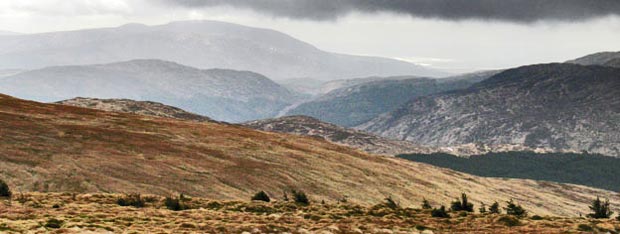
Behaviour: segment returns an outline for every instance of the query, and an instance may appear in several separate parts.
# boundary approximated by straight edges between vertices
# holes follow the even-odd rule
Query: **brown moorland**
[[[430,215],[431,211],[411,208],[390,208],[383,204],[364,206],[343,202],[312,203],[308,205],[299,205],[292,202],[276,202],[218,201],[199,198],[185,198],[183,203],[191,209],[179,211],[171,211],[164,206],[163,197],[153,196],[141,196],[148,201],[143,208],[117,206],[116,202],[121,194],[27,193],[17,195],[10,201],[0,201],[0,232],[5,233],[254,233],[319,233],[326,234],[349,233],[420,233],[424,234],[437,233],[497,233],[512,234],[521,233],[540,234],[563,233],[617,233],[620,229],[620,222],[613,220],[594,220],[582,218],[539,217],[518,219],[509,215],[449,212],[450,218],[435,218]]]
[[[203,123],[103,111],[53,104],[45,104],[17,99],[7,96],[0,96],[0,178],[6,181],[15,191],[66,192],[94,193],[105,192],[136,192],[163,195],[179,193],[219,200],[245,200],[258,190],[263,190],[280,199],[283,190],[296,189],[306,191],[312,200],[334,201],[346,196],[352,202],[363,205],[377,204],[390,195],[404,207],[418,206],[425,197],[435,205],[446,204],[462,192],[469,193],[472,203],[502,201],[513,198],[533,214],[563,216],[576,216],[587,211],[587,204],[597,196],[610,198],[614,207],[620,207],[616,193],[580,186],[528,180],[484,178],[399,159],[372,155],[315,138],[257,131],[238,126],[207,122]]]

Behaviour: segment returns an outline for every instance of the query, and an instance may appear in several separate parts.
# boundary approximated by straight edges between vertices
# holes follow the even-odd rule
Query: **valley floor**
[[[151,196],[142,196],[147,202],[144,208],[117,205],[117,200],[121,195],[113,194],[28,193],[14,195],[12,199],[0,201],[0,233],[387,233],[581,233],[617,233],[620,228],[620,222],[608,220],[590,220],[582,218],[564,218],[544,217],[537,220],[530,218],[516,219],[503,215],[450,213],[451,218],[432,218],[429,210],[403,208],[391,209],[383,205],[364,207],[349,203],[314,203],[308,206],[298,205],[291,202],[270,202],[215,201],[198,198],[188,198],[184,203],[193,209],[178,211],[170,211],[164,206],[163,197]],[[518,221],[513,227],[509,225],[510,221]]]

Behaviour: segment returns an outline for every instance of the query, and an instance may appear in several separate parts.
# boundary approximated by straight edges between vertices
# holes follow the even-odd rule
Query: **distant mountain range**
[[[8,31],[4,31],[0,30],[0,36],[9,36],[16,35],[20,35],[20,33]]]
[[[6,69],[4,70],[0,70],[0,78],[6,77],[18,74],[18,73],[23,72],[23,70],[15,69]]]
[[[360,129],[391,138],[412,141],[420,144],[434,146],[446,146],[479,142],[486,144],[516,144],[539,148],[549,148],[559,150],[584,151],[620,157],[620,69],[601,66],[585,66],[566,63],[564,64],[545,64],[528,66],[507,70],[466,89],[415,98],[399,108],[361,125]]]
[[[287,112],[286,115],[304,115],[314,117],[321,120],[343,126],[350,127],[364,123],[382,114],[393,110],[414,98],[452,90],[467,88],[473,84],[491,76],[498,72],[492,71],[442,79],[436,79],[409,77],[387,77],[383,78],[375,77],[360,79],[327,82],[322,86],[324,90],[332,90],[311,101],[301,104]]]
[[[22,98],[46,102],[54,102],[79,97],[114,99],[122,98],[143,101],[154,101],[177,107],[221,121],[238,122],[273,117],[282,109],[297,100],[297,95],[291,92],[262,75],[252,72],[217,69],[203,70],[181,65],[176,63],[157,60],[131,60],[133,61],[99,65],[71,66],[52,67],[24,72],[2,78],[0,85],[0,92]]]
[[[327,52],[282,33],[272,30],[248,27],[235,24],[212,21],[185,21],[156,26],[149,26],[138,24],[130,24],[115,28],[106,28],[64,32],[58,32],[0,37],[0,69],[12,68],[35,69],[52,66],[81,65],[116,62],[137,59],[157,59],[170,61],[203,69],[216,68],[253,71],[275,79],[301,78],[328,79],[339,79],[369,76],[415,75],[426,76],[442,76],[447,74],[398,60],[377,57],[355,56]]]

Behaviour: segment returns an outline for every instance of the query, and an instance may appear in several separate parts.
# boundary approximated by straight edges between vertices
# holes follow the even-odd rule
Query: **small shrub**
[[[544,218],[538,215],[535,215],[531,217],[531,220],[543,220]]]
[[[589,206],[590,209],[593,213],[588,214],[587,216],[591,218],[598,219],[605,219],[610,218],[613,213],[610,209],[610,205],[609,200],[602,201],[598,196],[597,199],[593,201],[591,206]]]
[[[454,211],[462,211],[473,212],[474,210],[474,206],[473,204],[468,202],[468,199],[466,194],[464,192],[461,196],[461,200],[457,199],[457,200],[452,202],[451,206],[451,210]]]
[[[52,218],[52,219],[47,220],[45,227],[50,228],[56,229],[61,228],[64,223],[64,221]]]
[[[288,201],[290,200],[287,193],[285,192],[287,191],[283,192],[283,201],[289,202]]]
[[[61,205],[59,204],[54,204],[52,207],[52,208],[57,209],[61,207]]]
[[[430,203],[427,199],[424,198],[423,202],[422,203],[422,209],[428,210],[433,208],[432,207]]]
[[[440,218],[450,218],[450,216],[446,211],[446,210],[445,206],[442,206],[438,209],[433,209],[431,213],[432,218],[433,217]]]
[[[150,203],[154,203],[159,201],[159,197],[155,196],[144,196],[143,199],[146,202]]]
[[[393,200],[391,196],[385,198],[385,206],[391,209],[398,209],[399,207],[398,203],[397,203]]]
[[[481,203],[479,210],[480,213],[483,214],[487,213],[486,205],[482,202]]]
[[[499,222],[503,223],[506,226],[511,227],[520,225],[520,221],[515,217],[511,216],[503,216],[499,218],[498,221]]]
[[[253,201],[259,201],[270,202],[271,200],[269,196],[263,191],[261,191],[257,193],[250,199]]]
[[[184,199],[183,195],[180,195],[179,198],[167,197],[165,199],[164,204],[167,208],[167,209],[175,211],[179,211],[188,209],[188,208],[184,203]]]
[[[134,193],[130,194],[126,194],[123,196],[117,199],[117,204],[120,206],[132,206],[137,208],[141,208],[145,206],[145,201],[142,199],[141,194],[137,193]]]
[[[218,210],[225,206],[224,205],[216,201],[212,201],[212,202],[207,203],[206,208],[212,210]]]
[[[308,205],[310,202],[306,194],[302,191],[300,191],[292,190],[292,193],[295,204],[296,203],[304,205]]]
[[[8,185],[2,180],[0,180],[0,197],[9,197],[9,199],[12,195],[12,194]]]
[[[592,232],[594,231],[593,227],[589,226],[591,225],[584,224],[580,224],[578,225],[578,229],[579,231],[588,232]]]
[[[498,202],[494,202],[489,208],[489,213],[493,214],[497,214],[501,213],[501,207],[500,209],[499,204]]]
[[[523,217],[527,216],[527,212],[526,210],[522,208],[522,206],[515,204],[513,200],[511,198],[511,200],[507,202],[507,206],[505,209],[507,214],[510,215],[518,217]]]
[[[23,204],[24,204],[30,200],[29,197],[22,193],[18,193],[20,194],[17,194],[15,200]]]

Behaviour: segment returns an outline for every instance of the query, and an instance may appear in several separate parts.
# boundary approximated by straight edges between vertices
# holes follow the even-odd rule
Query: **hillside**
[[[279,111],[297,100],[297,96],[264,76],[253,72],[216,69],[203,70],[170,62],[158,60],[131,60],[133,61],[96,65],[52,67],[19,73],[15,75],[3,78],[0,84],[0,93],[4,93],[21,98],[45,102],[54,102],[79,97],[83,97],[107,99],[129,99],[141,101],[154,101],[177,107],[221,121],[236,122],[272,117],[276,115]]]
[[[366,122],[386,112],[392,111],[413,98],[451,90],[466,88],[477,81],[469,81],[469,79],[461,79],[439,80],[424,78],[398,77],[388,77],[386,78],[370,78],[355,80],[347,80],[330,82],[325,84],[323,88],[333,90],[311,101],[302,104],[287,112],[287,115],[304,115],[314,117],[323,121],[333,123],[341,126],[352,127]],[[333,89],[340,86],[341,88]]]
[[[360,129],[390,138],[412,141],[421,144],[435,146],[446,146],[480,142],[491,145],[504,144],[514,144],[537,148],[546,148],[562,151],[585,151],[620,157],[620,124],[620,70],[609,67],[566,64],[543,64],[522,67],[505,71],[471,87],[469,89],[416,98],[394,111],[361,125]]]
[[[392,155],[407,153],[433,152],[430,148],[418,146],[410,142],[404,141],[397,141],[384,138],[358,131],[353,129],[349,129],[332,124],[322,122],[315,118],[303,116],[288,116],[280,118],[260,120],[248,122],[242,124],[247,127],[263,131],[286,133],[304,136],[311,136],[320,138],[328,141],[364,151],[375,154]]]
[[[416,154],[446,153],[463,156],[477,155],[492,152],[527,151],[538,152],[549,152],[552,150],[546,149],[536,149],[518,145],[494,145],[474,144],[458,145],[446,147],[430,147],[417,145],[412,142],[395,140],[378,136],[354,129],[346,128],[324,122],[314,118],[305,116],[288,116],[279,118],[259,120],[243,123],[244,126],[263,131],[285,133],[306,136],[317,137],[338,144],[361,150],[369,153],[392,156],[402,154]]]
[[[398,60],[375,57],[353,56],[322,51],[311,45],[274,30],[255,28],[215,21],[185,21],[153,26],[130,24],[115,28],[107,28],[0,37],[0,69],[12,68],[35,69],[52,66],[77,65],[108,63],[138,59],[157,59],[175,62],[203,69],[217,68],[253,71],[275,79],[301,78],[308,77],[319,79],[338,79],[371,76],[414,75],[437,76],[443,73]]]
[[[184,111],[184,110],[174,107],[165,105],[160,103],[144,101],[136,101],[125,99],[104,99],[82,98],[76,98],[57,102],[59,104],[107,111],[138,114],[140,115],[151,116],[166,118],[170,118],[202,122],[209,122],[213,121],[210,118]]]
[[[620,159],[606,156],[568,153],[549,153],[541,154],[530,152],[503,152],[501,153],[491,153],[466,157],[455,156],[448,154],[416,154],[400,155],[399,157],[414,161],[433,165],[480,176],[491,177],[514,178],[541,180],[565,183],[577,184],[614,191],[620,191],[620,186],[617,182],[620,178],[618,171],[620,167]]]
[[[366,205],[379,203],[387,196],[391,196],[405,206],[419,204],[424,197],[437,204],[446,203],[462,192],[470,194],[474,203],[506,200],[514,198],[535,213],[573,216],[587,208],[587,202],[597,196],[612,197],[614,193],[585,187],[527,180],[482,178],[400,159],[370,155],[313,138],[255,131],[243,127],[206,122],[185,121],[95,110],[55,104],[44,104],[0,96],[0,161],[0,177],[17,191],[72,192],[136,192],[166,195],[176,192],[213,199],[246,199],[258,190],[265,190],[277,195],[291,187],[308,192],[312,200],[336,200],[348,195],[350,201]]]
[[[616,58],[608,61],[603,65],[613,67],[620,68],[620,57],[618,58]]]
[[[620,58],[620,52],[599,52],[601,53],[597,53],[589,55],[579,58],[572,60],[566,62],[568,63],[584,65],[604,65],[614,59]]]
[[[434,218],[430,216],[431,211],[417,208],[401,208],[391,209],[382,204],[370,207],[348,202],[313,202],[306,206],[284,201],[264,202],[234,201],[211,200],[198,197],[186,198],[184,204],[191,209],[179,211],[168,210],[163,204],[165,198],[151,195],[143,195],[144,200],[148,200],[142,208],[117,206],[117,199],[124,196],[120,194],[25,193],[12,200],[9,206],[4,206],[6,201],[0,204],[0,230],[4,233],[191,233],[314,233],[328,234],[349,233],[370,233],[377,234],[396,233],[419,234],[448,233],[554,234],[567,233],[614,233],[620,230],[618,220],[592,220],[581,218],[537,217],[515,219],[507,215],[471,213],[465,216],[455,212],[449,212],[450,218]]]

